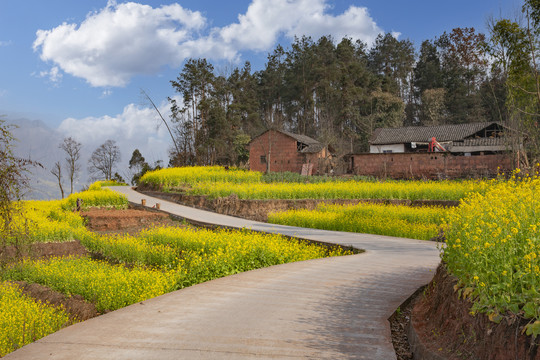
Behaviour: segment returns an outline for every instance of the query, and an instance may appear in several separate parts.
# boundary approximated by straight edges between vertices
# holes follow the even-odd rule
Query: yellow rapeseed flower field
[[[220,166],[194,166],[191,167],[167,168],[148,172],[140,179],[141,183],[152,184],[166,190],[182,187],[182,186],[195,184],[201,182],[226,182],[238,183],[259,182],[262,174],[258,172],[247,171],[235,168],[226,169]]]
[[[65,294],[78,294],[83,296],[86,300],[95,304],[98,311],[113,310],[169,292],[174,288],[176,281],[174,274],[168,272],[137,267],[128,268],[122,265],[113,265],[103,261],[96,261],[89,258],[81,258],[63,257],[43,260],[25,260],[5,270],[3,277],[14,280],[23,280],[44,285]]]
[[[414,207],[399,205],[390,205],[366,203],[342,206],[321,204],[314,210],[308,210],[302,209],[268,214],[268,221],[272,223],[310,228],[373,234],[428,240],[438,235],[444,217],[448,210],[442,207]]]
[[[237,183],[222,182],[193,184],[188,193],[194,195],[206,195],[212,198],[224,197],[235,194],[241,199],[397,199],[420,200],[458,200],[473,192],[484,192],[488,186],[488,182],[474,181],[465,181],[459,182],[443,181],[439,182],[407,181],[368,182],[356,181],[342,181],[340,182],[310,183]]]
[[[17,285],[5,282],[0,282],[0,357],[5,355],[23,346],[52,333],[69,324],[69,315],[61,308],[56,308],[33,300],[22,294]]]
[[[141,183],[151,184],[166,191],[185,191],[193,195],[205,195],[212,198],[223,197],[235,194],[241,199],[399,199],[422,200],[458,200],[473,192],[485,192],[490,182],[469,180],[465,181],[358,181],[354,180],[346,181],[339,180],[314,183],[292,182],[263,182],[262,173],[235,169],[226,170],[222,167],[216,166],[203,167],[199,166],[189,167],[163,169],[147,173],[141,179]]]
[[[474,300],[472,311],[488,313],[492,319],[499,320],[501,315],[509,311],[532,320],[527,329],[528,334],[540,335],[540,179],[536,176],[497,182],[486,194],[475,193],[464,199],[459,207],[449,213],[445,229],[447,244],[442,250],[443,258],[450,272],[459,278],[462,290],[467,289],[466,293]]]

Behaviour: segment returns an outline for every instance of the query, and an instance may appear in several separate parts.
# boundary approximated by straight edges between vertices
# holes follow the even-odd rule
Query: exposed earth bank
[[[540,360],[540,352],[538,348],[539,338],[535,342],[531,337],[524,334],[524,327],[528,322],[516,316],[507,315],[497,324],[489,320],[488,316],[482,314],[470,315],[472,303],[467,299],[459,299],[454,287],[458,280],[447,272],[445,266],[441,263],[431,283],[426,287],[425,291],[417,296],[412,309],[412,332],[408,334],[414,351],[417,344],[416,353],[423,352],[426,359],[446,359],[451,360],[464,359],[487,360]]]

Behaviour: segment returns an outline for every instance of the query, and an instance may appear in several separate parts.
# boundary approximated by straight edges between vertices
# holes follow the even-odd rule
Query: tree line
[[[264,69],[252,72],[250,62],[219,75],[213,65],[205,59],[189,59],[177,77],[170,82],[174,90],[181,95],[181,102],[169,97],[174,144],[170,157],[173,165],[238,164],[248,161],[246,146],[252,138],[269,129],[282,129],[312,137],[333,147],[338,155],[369,150],[368,140],[376,128],[420,125],[453,124],[488,121],[499,121],[525,134],[531,145],[529,151],[536,158],[540,152],[540,131],[538,127],[538,109],[540,102],[540,81],[537,63],[540,22],[540,2],[533,0],[526,0],[523,7],[523,18],[521,22],[507,19],[491,20],[487,37],[472,28],[457,28],[434,39],[423,41],[417,54],[411,40],[400,40],[389,34],[380,34],[372,46],[346,38],[336,41],[329,35],[316,40],[305,36],[298,38],[286,49],[279,45],[269,54]]]

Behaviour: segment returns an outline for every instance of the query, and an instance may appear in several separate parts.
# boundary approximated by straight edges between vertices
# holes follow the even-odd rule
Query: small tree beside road
[[[121,159],[121,155],[120,150],[115,141],[109,139],[95,150],[92,154],[88,162],[88,170],[94,180],[100,179],[111,180],[114,174],[114,170],[117,164]]]

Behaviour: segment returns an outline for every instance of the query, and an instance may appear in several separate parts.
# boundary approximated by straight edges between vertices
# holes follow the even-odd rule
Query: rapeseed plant
[[[497,182],[486,194],[475,193],[462,200],[459,207],[450,211],[444,225],[447,243],[442,249],[442,256],[450,272],[459,278],[459,285],[473,300],[472,312],[486,312],[493,319],[500,320],[500,316],[509,311],[531,320],[526,332],[535,335],[540,334],[540,238],[538,231],[540,226],[540,180],[537,176],[517,178],[513,176],[510,180]]]
[[[14,284],[6,282],[0,282],[0,357],[5,355],[25,345],[37,340],[58,330],[70,323],[68,315],[64,309],[50,306],[34,300],[22,294],[21,290]]]

